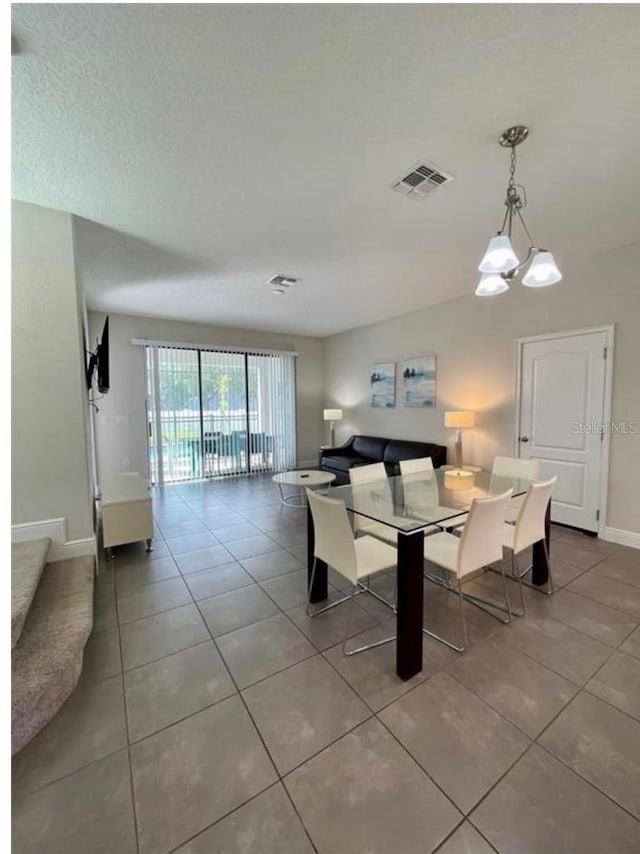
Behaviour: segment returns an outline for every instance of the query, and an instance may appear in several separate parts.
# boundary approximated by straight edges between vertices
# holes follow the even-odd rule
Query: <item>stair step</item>
[[[79,557],[46,565],[26,619],[22,633],[12,654],[12,754],[29,742],[57,712],[74,688],[80,675],[84,648],[93,626],[94,559],[90,557]]]
[[[11,601],[11,642],[13,650],[19,638],[46,563],[47,554],[51,543],[49,538],[12,544],[11,567],[12,580]]]

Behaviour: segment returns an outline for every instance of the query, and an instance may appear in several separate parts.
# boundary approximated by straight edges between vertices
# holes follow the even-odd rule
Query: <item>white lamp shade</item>
[[[484,273],[497,273],[508,272],[518,265],[519,261],[514,251],[509,238],[507,235],[498,235],[490,240],[487,250],[479,266],[479,270]]]
[[[460,429],[473,427],[475,422],[475,413],[472,411],[447,411],[445,414],[445,427]]]
[[[475,483],[475,474],[469,471],[458,469],[454,469],[445,472],[444,479],[444,485],[446,489],[457,490],[469,489],[473,487]]]
[[[522,284],[529,287],[545,287],[556,283],[561,280],[562,276],[556,265],[555,261],[551,252],[545,251],[538,252],[531,263],[527,272],[522,281]]]
[[[323,420],[326,421],[338,421],[342,420],[343,416],[343,411],[340,409],[324,409]]]
[[[500,274],[492,274],[486,273],[481,276],[480,281],[475,291],[475,295],[482,296],[492,296],[504,292],[509,289],[509,285],[502,277]]]

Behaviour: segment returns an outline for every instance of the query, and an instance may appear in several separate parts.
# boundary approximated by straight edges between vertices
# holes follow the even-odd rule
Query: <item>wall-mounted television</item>
[[[109,391],[110,383],[109,358],[109,317],[107,316],[105,320],[101,337],[97,345],[95,353],[90,353],[90,356],[86,374],[87,389],[91,390],[94,373],[96,373],[97,379],[97,386],[99,393],[105,394]]]

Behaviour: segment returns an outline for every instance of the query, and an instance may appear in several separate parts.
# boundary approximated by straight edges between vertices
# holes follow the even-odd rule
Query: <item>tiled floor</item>
[[[394,675],[394,643],[345,659],[340,648],[346,610],[340,607],[311,621],[305,614],[305,511],[281,505],[275,488],[268,478],[173,486],[154,495],[157,538],[151,556],[140,546],[121,547],[111,565],[103,561],[96,588],[95,631],[87,647],[81,683],[54,720],[14,759],[13,854],[312,854],[539,854],[636,854],[640,849],[640,552],[554,528],[551,550],[557,593],[551,598],[526,590],[527,615],[505,627],[473,607],[468,608],[471,647],[462,657],[425,636],[423,672],[405,684]],[[392,615],[376,599],[360,596],[353,630],[372,640],[394,633]],[[458,626],[456,599],[427,583],[425,617],[431,627],[455,636]],[[472,583],[490,596],[498,577],[489,573]],[[391,591],[391,578],[376,579],[377,589]]]

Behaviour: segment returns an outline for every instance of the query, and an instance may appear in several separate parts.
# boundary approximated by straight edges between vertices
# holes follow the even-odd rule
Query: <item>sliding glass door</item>
[[[152,483],[159,484],[200,478],[282,470],[294,467],[296,459],[295,432],[295,368],[293,354],[234,352],[149,345],[145,347],[146,363],[149,465]]]

